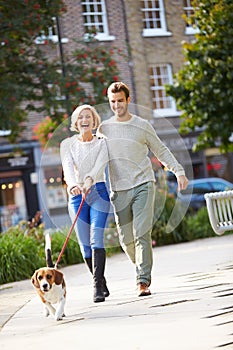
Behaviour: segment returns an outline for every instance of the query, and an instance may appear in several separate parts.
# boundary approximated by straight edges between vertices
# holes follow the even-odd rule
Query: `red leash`
[[[61,256],[62,256],[67,245],[72,232],[77,220],[80,213],[86,197],[85,194],[83,197],[82,195],[82,200],[80,204],[79,208],[73,222],[71,227],[68,233],[65,241],[62,248],[60,253],[55,264],[55,268],[57,268],[57,266],[61,258]]]

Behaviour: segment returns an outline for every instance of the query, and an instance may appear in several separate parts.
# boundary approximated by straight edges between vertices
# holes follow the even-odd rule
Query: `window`
[[[6,129],[8,130],[1,130],[0,128],[0,137],[2,137],[7,136],[11,134],[11,130]]]
[[[4,232],[12,226],[16,225],[22,220],[27,220],[27,211],[26,207],[24,185],[22,179],[22,174],[18,170],[13,174],[16,176],[11,177],[10,172],[7,178],[2,174],[4,177],[0,178],[0,232]]]
[[[196,21],[192,17],[192,16],[194,13],[194,9],[192,5],[192,0],[184,0],[184,11],[185,15],[189,21],[190,19],[191,21],[191,23],[187,23],[186,21],[186,27],[185,34],[192,35],[200,31],[198,29],[195,25],[197,25]]]
[[[168,64],[158,64],[149,68],[150,83],[152,95],[153,108],[155,112],[155,116],[166,115],[177,115],[176,106],[174,101],[171,97],[166,95],[164,84],[172,84],[172,67]]]
[[[82,1],[82,15],[83,13],[85,32],[86,34],[94,32],[96,33],[95,38],[98,40],[114,40],[115,38],[114,36],[110,36],[109,34],[106,9],[104,0],[84,0],[86,1]]]
[[[48,84],[47,86],[50,93],[54,95],[55,96],[54,99],[58,101],[61,101],[66,99],[66,97],[65,96],[61,94],[61,90],[60,86],[59,86],[55,84]]]
[[[58,41],[58,35],[57,22],[55,17],[52,18],[53,22],[53,25],[50,27],[48,27],[47,31],[42,31],[40,35],[35,39],[35,43],[38,44],[45,44],[47,40],[48,41],[52,41],[53,43],[57,43]],[[68,39],[66,38],[62,38],[61,41],[63,43],[67,43],[68,41]]]
[[[46,195],[48,207],[51,211],[51,209],[60,208],[66,208],[67,206],[67,194],[65,186],[62,185],[62,168],[63,167],[54,165],[49,167],[44,168],[44,172],[45,176],[44,180],[46,187]]]
[[[62,113],[66,113],[66,104],[67,98],[66,96],[61,94],[61,89],[59,85],[50,83],[51,84],[47,84],[48,92],[50,95],[51,93],[50,98],[51,98],[53,102],[51,103],[50,104],[49,108],[50,114],[54,114],[57,112]]]
[[[143,16],[143,35],[146,36],[167,36],[172,34],[168,32],[167,32],[163,2],[162,0],[141,0],[141,9]]]

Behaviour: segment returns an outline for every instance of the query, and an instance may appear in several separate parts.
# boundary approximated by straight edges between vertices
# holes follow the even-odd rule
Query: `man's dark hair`
[[[125,93],[126,101],[130,95],[130,90],[129,88],[125,83],[121,82],[115,82],[113,83],[112,83],[109,87],[107,91],[107,95],[109,95],[109,93],[116,93],[122,91]]]

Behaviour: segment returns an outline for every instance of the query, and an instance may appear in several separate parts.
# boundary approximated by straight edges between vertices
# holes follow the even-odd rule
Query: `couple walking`
[[[104,245],[104,231],[111,202],[113,207],[120,243],[124,251],[135,266],[136,272],[137,296],[146,296],[151,294],[149,287],[151,282],[152,258],[151,232],[153,222],[155,190],[155,180],[151,162],[148,156],[148,151],[153,152],[160,162],[176,175],[179,190],[185,189],[188,183],[183,167],[177,161],[173,155],[158,137],[154,129],[149,122],[135,115],[129,113],[128,106],[130,102],[130,91],[127,85],[121,82],[115,82],[110,85],[107,91],[110,107],[114,114],[111,118],[102,122],[94,107],[87,105],[83,105],[76,108],[71,117],[71,130],[79,132],[78,134],[64,140],[61,144],[61,155],[63,170],[69,196],[69,212],[72,220],[78,210],[83,194],[87,196],[77,221],[76,232],[83,258],[93,276],[94,288],[94,302],[103,302],[109,293],[104,274],[106,256]],[[109,177],[111,190],[110,199],[106,188],[105,169],[108,164],[109,170]],[[97,129],[97,136],[93,135],[93,129]]]

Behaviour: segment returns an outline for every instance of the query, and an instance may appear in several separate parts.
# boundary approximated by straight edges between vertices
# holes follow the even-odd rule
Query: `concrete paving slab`
[[[46,348],[66,349],[131,350],[157,349],[162,350],[186,350],[233,349],[233,235],[227,235],[181,244],[154,248],[154,259],[153,278],[151,287],[152,295],[148,297],[137,297],[136,292],[134,267],[123,253],[107,259],[106,275],[111,295],[102,303],[92,303],[92,279],[83,263],[62,269],[66,278],[68,294],[65,311],[67,316],[61,321],[57,322],[50,317],[44,318],[42,311],[42,305],[31,286],[34,293],[30,298],[5,324],[0,333],[0,342],[1,350],[10,350],[16,347],[26,350]],[[0,306],[2,301],[2,296],[0,291]]]

